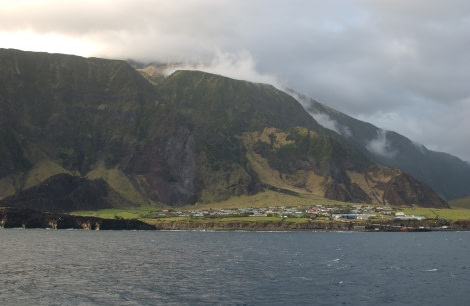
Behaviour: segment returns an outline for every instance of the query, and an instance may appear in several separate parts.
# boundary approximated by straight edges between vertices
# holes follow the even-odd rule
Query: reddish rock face
[[[421,207],[440,208],[450,208],[449,204],[436,194],[431,188],[415,179],[411,176],[403,172],[401,174],[393,178],[385,187],[383,199],[389,203],[394,203],[394,205],[405,206],[409,206],[419,203]]]
[[[133,159],[131,163],[130,173],[143,176],[147,183],[146,188],[146,192],[152,200],[157,201],[173,206],[177,206],[196,203],[197,197],[197,166],[198,162],[197,155],[195,151],[195,141],[188,129],[180,128],[172,135],[166,137],[155,139],[147,144]]]

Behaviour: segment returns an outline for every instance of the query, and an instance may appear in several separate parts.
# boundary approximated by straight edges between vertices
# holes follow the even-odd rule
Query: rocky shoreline
[[[0,208],[0,228],[41,228],[64,229],[102,230],[155,230],[155,226],[153,226],[138,220],[114,219],[105,219],[94,217],[88,217],[74,216],[66,214],[48,213],[44,213],[25,208]]]
[[[209,219],[192,219],[168,221],[155,219],[148,223],[133,219],[105,219],[94,217],[74,216],[66,214],[45,213],[23,208],[0,208],[0,228],[40,228],[63,229],[104,230],[184,230],[207,231],[330,231],[354,231],[377,232],[401,232],[405,231],[412,232],[439,231],[470,231],[470,220],[455,221],[444,225],[439,223],[435,220],[425,220],[391,221],[380,223],[370,223],[310,220],[299,222],[290,221],[254,220],[226,221],[217,218]]]
[[[470,230],[470,221],[455,222],[447,226],[431,226],[423,222],[393,222],[377,224],[365,223],[353,223],[334,221],[314,221],[298,222],[276,221],[231,221],[215,220],[213,221],[199,220],[193,221],[158,221],[153,223],[157,230],[185,230],[208,231],[304,231],[351,231],[374,232],[416,232],[439,231],[465,231]]]

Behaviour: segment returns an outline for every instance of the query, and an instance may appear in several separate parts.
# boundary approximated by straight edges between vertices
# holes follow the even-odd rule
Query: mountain
[[[414,142],[404,136],[392,131],[386,131],[366,122],[355,119],[318,102],[301,95],[291,92],[304,106],[311,115],[326,126],[340,134],[351,144],[369,156],[373,161],[386,166],[399,168],[428,185],[446,199],[451,200],[470,196],[470,164],[454,156],[447,153],[433,151],[420,144]]]
[[[78,176],[74,176],[63,173],[52,176],[41,183],[32,187],[6,198],[2,202],[3,206],[10,207],[19,207],[49,212],[60,212],[92,210],[121,207],[121,208],[132,207],[132,203],[128,201],[115,191],[101,178],[91,180]]]
[[[351,145],[349,140],[321,126],[292,96],[269,85],[246,82],[197,71],[177,71],[167,77],[153,77],[144,71],[138,71],[125,61],[84,58],[75,56],[0,49],[0,205],[63,211],[82,209],[144,205],[180,206],[221,201],[233,196],[256,194],[268,189],[300,197],[386,205],[417,205],[429,207],[449,207],[447,203],[430,188],[398,168],[389,168],[374,162],[362,147]]]

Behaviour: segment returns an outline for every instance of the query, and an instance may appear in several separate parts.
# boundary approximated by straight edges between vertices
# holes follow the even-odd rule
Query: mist
[[[395,1],[349,0],[315,1],[305,0],[282,1],[278,0],[240,1],[210,0],[151,1],[145,0],[62,1],[54,0],[20,1],[0,1],[0,47],[118,59],[132,59],[143,62],[181,63],[180,68],[201,70],[243,80],[272,84],[278,88],[290,88],[326,105],[358,119],[369,122],[385,130],[395,131],[434,150],[448,152],[470,162],[470,142],[466,141],[470,127],[470,89],[468,82],[470,75],[470,2],[465,0],[443,1],[437,0]],[[324,116],[316,118],[331,129],[344,133]]]

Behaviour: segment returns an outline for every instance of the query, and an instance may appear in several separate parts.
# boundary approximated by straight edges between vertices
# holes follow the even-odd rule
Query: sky
[[[470,0],[205,0],[68,0],[0,0],[0,48],[13,48],[28,51],[41,51],[118,59],[131,59],[142,62],[177,63],[239,79],[272,84],[279,88],[289,88],[360,120],[369,122],[383,129],[395,131],[433,150],[451,153],[470,162]]]

